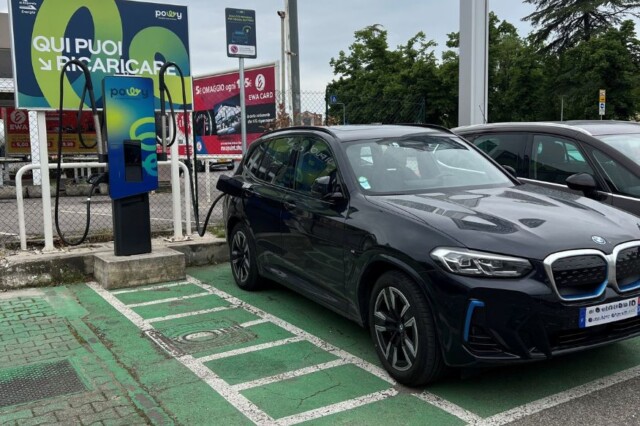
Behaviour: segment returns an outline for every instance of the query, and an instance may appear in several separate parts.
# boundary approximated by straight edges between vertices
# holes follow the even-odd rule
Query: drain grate
[[[52,362],[0,370],[0,407],[5,407],[83,391],[87,389],[75,370],[68,360]]]

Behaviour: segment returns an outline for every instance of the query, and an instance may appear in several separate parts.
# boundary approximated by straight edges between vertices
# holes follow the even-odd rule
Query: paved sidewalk
[[[0,296],[0,401],[0,418],[2,424],[39,425],[48,423],[79,424],[123,424],[145,423],[153,420],[162,423],[170,418],[155,404],[142,404],[152,400],[115,361],[89,328],[80,319],[85,313],[80,306],[69,300],[70,294],[65,288],[42,290],[30,290],[7,293]]]

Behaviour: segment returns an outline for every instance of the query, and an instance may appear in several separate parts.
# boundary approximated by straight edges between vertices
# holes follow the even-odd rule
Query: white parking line
[[[171,347],[171,343],[163,340],[161,335],[154,331],[153,324],[133,311],[132,307],[149,305],[147,303],[127,306],[110,293],[95,283],[87,284],[117,310],[132,322],[160,347],[165,349],[168,353],[192,371],[251,421],[260,425],[282,424],[287,425],[314,419],[349,410],[395,396],[398,392],[394,388],[364,396],[277,420],[272,418],[240,393],[237,389],[250,385],[244,384],[231,386],[203,364],[208,361],[274,347],[279,344],[308,341],[321,349],[338,357],[340,362],[346,364],[353,364],[388,383],[392,386],[397,386],[397,382],[393,379],[381,368],[336,347],[303,330],[211,286],[207,285],[192,277],[187,277],[187,281],[202,288],[207,293],[194,296],[201,296],[210,294],[218,296],[233,306],[239,307],[259,317],[261,322],[270,322],[291,333],[296,337],[213,355],[197,359],[190,355],[186,355],[178,349]],[[413,396],[421,399],[450,414],[468,422],[477,422],[481,417],[425,391],[421,393],[409,393]],[[167,299],[151,303],[167,303]],[[175,300],[183,300],[192,296],[186,296]],[[253,324],[253,320],[242,325]],[[282,375],[283,380],[288,376]]]
[[[243,328],[248,328],[257,325],[265,323],[268,323],[269,321],[265,319],[258,319],[256,320],[250,321],[240,324],[239,326]]]
[[[640,366],[637,366],[606,377],[597,379],[588,383],[532,402],[512,409],[477,422],[472,423],[475,425],[482,426],[494,426],[503,425],[523,418],[539,412],[587,395],[592,393],[635,378],[640,377]]]
[[[279,419],[278,422],[279,425],[292,425],[324,417],[346,411],[376,402],[384,400],[397,395],[398,391],[394,389],[390,389],[378,392],[327,406]]]
[[[232,306],[224,306],[220,307],[202,310],[184,313],[171,315],[163,317],[152,318],[145,320],[149,323],[153,323],[172,320],[184,318],[212,313],[234,309],[238,307]]]
[[[176,359],[206,383],[216,392],[250,420],[256,424],[261,425],[269,425],[274,424],[274,419],[269,416],[261,410],[254,404],[238,392],[234,391],[227,383],[205,366],[201,362],[190,355],[176,356],[172,354]],[[87,285],[91,288],[113,307],[128,319],[142,331],[148,331],[153,330],[153,326],[146,321],[140,316],[97,283],[88,283]],[[153,334],[147,334],[158,346],[164,348],[166,343],[155,339]]]
[[[339,359],[336,360],[292,371],[287,372],[272,376],[255,380],[250,382],[245,382],[232,386],[236,391],[240,392],[249,389],[274,383],[310,374],[320,371],[348,364],[345,360]]]
[[[138,288],[126,289],[114,291],[110,294],[117,295],[132,293],[135,293],[147,291],[151,291],[169,288],[180,286],[189,285],[191,284],[188,282],[181,282],[177,283],[174,283],[158,285],[150,286],[151,287]]]
[[[246,347],[230,351],[214,354],[208,356],[197,358],[199,362],[206,363],[212,361],[236,356],[240,355],[264,350],[288,344],[293,343],[299,342],[305,340],[301,337],[292,337],[289,338],[267,343],[253,346]]]
[[[195,294],[178,297],[163,299],[152,301],[134,304],[125,305],[130,308],[135,308],[154,305],[175,302],[202,297],[209,296],[211,293],[199,293]]]

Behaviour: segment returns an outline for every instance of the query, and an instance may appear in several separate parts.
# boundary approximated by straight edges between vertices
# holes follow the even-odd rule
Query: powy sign
[[[17,103],[19,108],[45,110],[58,108],[60,92],[60,70],[70,59],[78,59],[87,65],[90,70],[95,89],[99,88],[105,76],[120,74],[153,77],[155,84],[156,107],[159,107],[158,71],[167,60],[177,63],[190,80],[187,7],[120,0],[10,0],[10,10],[12,26],[14,63],[17,88]],[[78,69],[72,71],[65,80],[65,109],[77,109],[82,95],[83,80]],[[180,79],[174,69],[170,67],[166,80],[172,93],[181,93]],[[98,105],[102,107],[101,91],[96,90]],[[189,80],[188,96],[192,95]]]

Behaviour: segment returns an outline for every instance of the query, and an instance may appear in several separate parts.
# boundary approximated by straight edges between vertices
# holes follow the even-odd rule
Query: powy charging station
[[[104,117],[108,145],[109,193],[112,200],[114,243],[114,255],[123,256],[151,253],[151,234],[149,200],[149,192],[158,188],[158,175],[156,145],[154,91],[152,78],[119,76],[107,76],[103,81]]]

